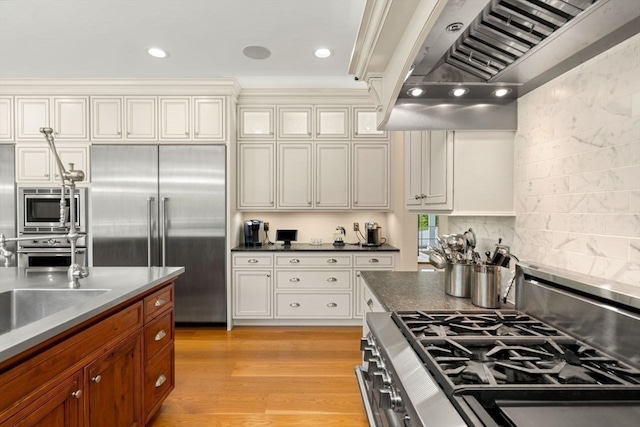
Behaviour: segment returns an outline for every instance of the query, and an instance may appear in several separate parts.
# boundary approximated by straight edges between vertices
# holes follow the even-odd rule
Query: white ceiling
[[[0,0],[0,78],[203,78],[236,77],[243,87],[363,87],[364,83],[355,81],[348,73],[349,62],[366,0]],[[271,57],[265,60],[252,60],[242,54],[243,48],[250,45],[266,46],[271,52]],[[168,59],[155,59],[144,51],[151,46],[161,47],[171,53]],[[333,49],[334,55],[326,59],[318,59],[312,54],[318,46]]]

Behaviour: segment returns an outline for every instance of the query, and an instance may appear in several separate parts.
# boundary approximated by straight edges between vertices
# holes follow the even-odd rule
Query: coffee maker
[[[385,242],[381,236],[381,228],[379,224],[375,222],[365,222],[366,238],[366,242],[361,245],[366,246],[380,246]]]
[[[253,219],[245,221],[244,226],[245,246],[262,246],[265,237],[264,222],[261,220]]]

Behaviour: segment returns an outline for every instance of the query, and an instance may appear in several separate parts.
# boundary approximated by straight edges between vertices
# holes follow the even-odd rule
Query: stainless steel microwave
[[[18,230],[19,234],[62,231],[70,226],[70,201],[68,190],[65,190],[66,194],[65,201],[65,220],[64,227],[61,226],[60,219],[60,211],[61,187],[47,188],[20,188],[18,194]],[[75,190],[75,223],[77,230],[86,232],[87,213],[86,200],[86,189],[82,188]]]

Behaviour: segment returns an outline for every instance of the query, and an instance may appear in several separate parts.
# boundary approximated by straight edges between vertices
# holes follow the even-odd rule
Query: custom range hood
[[[622,41],[640,32],[640,0],[451,0],[438,2],[442,7],[433,11],[436,18],[413,62],[412,71],[402,85],[392,112],[384,128],[391,130],[428,129],[515,129],[517,125],[516,99]],[[453,89],[466,89],[464,96],[453,96]],[[506,95],[495,97],[496,89],[505,89]]]

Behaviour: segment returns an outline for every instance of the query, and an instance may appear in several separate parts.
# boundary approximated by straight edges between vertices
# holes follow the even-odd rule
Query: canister
[[[500,308],[500,297],[502,276],[504,268],[498,265],[474,264],[471,282],[471,300],[474,305],[484,308]]]
[[[445,267],[445,294],[457,297],[469,297],[471,292],[471,280],[473,264],[471,263],[454,263],[448,262]]]

